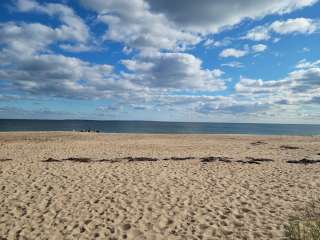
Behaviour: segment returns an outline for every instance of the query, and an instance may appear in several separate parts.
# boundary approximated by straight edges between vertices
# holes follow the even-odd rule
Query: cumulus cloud
[[[20,54],[31,54],[37,51],[45,51],[47,46],[54,42],[57,38],[55,30],[39,23],[35,23],[27,24],[25,23],[17,24],[13,22],[6,23],[0,23],[0,32],[1,30],[0,39],[0,43],[5,44],[10,50],[15,52],[19,55]]]
[[[310,62],[304,60],[299,62],[295,70],[289,73],[285,78],[278,80],[274,80],[264,81],[260,79],[250,79],[242,77],[235,87],[236,92],[242,95],[246,96],[250,96],[256,99],[259,98],[266,101],[270,104],[299,104],[311,102],[315,99],[319,98],[320,94],[320,61]]]
[[[266,110],[271,107],[266,104],[255,103],[245,102],[239,102],[233,99],[234,100],[224,101],[220,104],[210,102],[201,104],[198,105],[195,110],[200,113],[205,114],[219,113],[220,115],[221,113],[228,114],[236,114],[234,115],[243,114],[256,113],[263,110]]]
[[[56,33],[60,39],[70,40],[70,39],[81,42],[86,42],[89,38],[89,32],[88,28],[81,18],[74,13],[73,9],[65,5],[56,3],[52,3],[40,4],[36,1],[32,0],[17,0],[17,10],[24,12],[30,12],[32,11],[41,13],[46,14],[52,17],[57,16],[63,24],[63,25],[55,29]]]
[[[36,96],[48,96],[71,98],[79,99],[84,98],[107,98],[112,96],[112,92],[132,90],[140,89],[126,79],[123,79],[117,74],[113,72],[113,67],[105,64],[92,64],[77,58],[54,54],[40,54],[26,55],[22,57],[11,52],[9,48],[1,54],[0,63],[0,79],[7,84],[7,89],[13,91],[18,91],[26,95],[30,94]]]
[[[258,41],[267,40],[271,38],[270,33],[268,28],[263,26],[259,26],[252,29],[248,32],[244,38],[245,39],[249,39],[254,41]]]
[[[279,92],[288,90],[291,86],[292,87],[293,83],[292,81],[288,79],[276,80],[268,81],[264,81],[261,79],[253,79],[242,77],[241,77],[239,82],[236,84],[235,89],[238,93],[246,94],[249,93],[256,93],[260,94],[265,93],[271,93],[278,89],[280,91]]]
[[[4,106],[5,107],[0,107],[0,117],[3,118],[24,119],[62,119],[66,117],[71,118],[79,118],[80,116],[79,114],[73,113],[66,111],[61,111],[53,110],[49,108],[32,109],[28,109],[20,107]]]
[[[31,33],[29,35],[31,41],[35,40],[40,37],[36,35],[44,35],[45,41],[41,44],[43,45],[57,41],[62,42],[67,42],[60,44],[60,48],[66,51],[75,52],[96,51],[94,50],[100,49],[94,45],[94,40],[91,36],[89,28],[83,20],[76,14],[72,8],[63,4],[57,3],[45,3],[41,4],[40,2],[33,0],[16,0],[16,10],[21,12],[28,13],[32,12],[33,13],[44,14],[50,17],[54,18],[58,18],[61,23],[61,25],[57,27],[53,28],[43,25],[39,23],[33,24],[28,24],[24,23],[24,26],[30,25],[30,27],[36,27],[36,25],[40,25],[44,28],[47,27],[47,32],[50,31],[50,35],[46,34],[45,30],[40,31],[36,29]],[[18,37],[14,40],[19,40],[20,36],[15,36]],[[41,41],[37,41],[39,45]],[[29,42],[25,42],[27,46]]]
[[[8,91],[20,91],[20,93],[38,96],[48,96],[80,99],[87,98],[111,98],[123,94],[132,95],[130,91],[140,91],[147,95],[149,91],[165,91],[170,88],[179,91],[183,89],[210,91],[221,90],[225,88],[224,80],[220,78],[224,72],[216,69],[203,69],[201,60],[190,54],[182,53],[164,53],[147,51],[133,59],[129,59],[122,62],[126,66],[126,71],[120,72],[115,72],[112,66],[104,64],[95,64],[87,62],[75,57],[68,57],[47,51],[47,46],[53,41],[55,33],[55,30],[40,24],[18,24],[11,23],[1,25],[2,33],[0,39],[0,43],[4,46],[1,50],[0,59],[0,79],[6,83]],[[32,49],[27,55],[25,48]],[[33,39],[32,37],[36,30],[38,34]],[[26,40],[26,44],[22,43]],[[19,48],[21,45],[23,49]]]
[[[118,104],[113,104],[115,105],[110,105],[100,106],[96,107],[96,111],[101,112],[115,112],[120,111],[122,110],[122,106]]]
[[[312,92],[319,91],[320,89],[320,68],[319,66],[317,67],[310,67],[299,69],[294,71],[289,74],[289,78],[296,82],[296,84],[292,89],[292,91],[296,93],[307,92]]]
[[[231,58],[229,57],[239,58],[243,57],[249,54],[255,53],[259,53],[264,52],[267,48],[267,46],[263,44],[252,45],[251,50],[246,44],[243,50],[240,49],[230,48],[225,49],[220,52],[219,56],[223,58]]]
[[[264,52],[267,48],[267,46],[263,44],[256,44],[258,45],[253,45],[252,48],[253,52],[256,53]]]
[[[231,67],[232,68],[241,68],[245,66],[240,62],[234,61],[232,62],[221,64],[221,66]]]
[[[9,99],[16,96],[56,97],[70,99],[110,99],[113,104],[97,107],[96,112],[121,112],[122,107],[136,111],[143,111],[151,109],[164,109],[178,111],[182,109],[188,112],[203,114],[248,114],[265,111],[276,105],[303,103],[318,103],[320,98],[319,73],[319,62],[301,61],[291,73],[283,79],[267,81],[242,77],[235,87],[235,94],[227,87],[225,74],[220,70],[202,63],[201,59],[185,51],[200,43],[206,48],[217,47],[225,47],[219,55],[223,58],[240,58],[251,54],[264,52],[268,45],[258,44],[237,49],[227,47],[236,39],[225,37],[216,42],[216,33],[231,28],[245,19],[256,19],[271,14],[284,14],[314,4],[316,0],[251,1],[245,0],[240,3],[235,0],[219,1],[205,0],[200,3],[190,0],[178,1],[161,0],[157,1],[145,0],[79,0],[82,4],[92,10],[100,26],[105,25],[103,40],[120,42],[127,59],[121,61],[116,67],[106,64],[98,64],[72,57],[73,52],[92,51],[98,49],[91,46],[92,37],[89,29],[84,20],[79,17],[72,8],[60,3],[45,3],[33,0],[15,0],[17,10],[23,13],[33,13],[42,14],[53,19],[45,23],[13,22],[0,23],[0,77],[2,90],[12,94],[0,95],[0,99]],[[318,30],[318,26],[315,20],[299,18],[285,21],[276,21],[269,26],[260,26],[248,32],[246,38],[258,41],[270,39],[273,35],[296,34],[311,34]],[[236,68],[243,67],[242,63],[235,61],[218,65]],[[208,96],[203,94],[213,95],[227,88],[229,96]],[[65,51],[69,51],[68,56],[61,55]],[[60,47],[63,51],[56,51],[56,46]]]
[[[108,98],[120,91],[134,90],[143,88],[143,86],[138,86],[123,77],[118,73],[114,73],[112,66],[104,64],[93,64],[74,57],[67,57],[63,55],[54,53],[50,48],[51,44],[60,43],[61,48],[70,51],[84,51],[88,50],[87,42],[89,38],[89,32],[80,18],[76,15],[72,9],[64,5],[47,3],[42,5],[35,1],[29,0],[20,0],[16,2],[18,10],[25,12],[33,11],[59,18],[63,25],[53,28],[39,23],[9,22],[0,24],[0,79],[4,84],[6,91],[21,92],[19,94],[39,96],[49,96],[69,98]]]
[[[263,17],[270,14],[282,14],[314,4],[318,0],[282,0],[284,1],[272,0],[267,2],[262,0],[256,1],[248,0],[242,1],[240,5],[237,0],[219,1],[213,1],[209,0],[201,1],[201,4],[195,4],[193,0],[180,0],[176,1],[162,0],[158,1],[144,0],[134,0],[130,1],[120,0],[79,0],[82,4],[98,13],[98,19],[108,25],[108,29],[105,35],[105,39],[122,42],[130,47],[137,48],[143,48],[150,47],[160,49],[183,49],[187,46],[199,43],[201,37],[211,33],[216,33],[227,27],[233,26],[248,18],[254,19]]]
[[[320,65],[320,60],[318,60],[314,62],[309,62],[305,59],[304,59],[300,61],[299,61],[297,65],[296,66],[297,69],[304,69],[308,68],[319,67]]]
[[[289,19],[285,21],[276,21],[271,24],[270,27],[271,30],[279,34],[290,34],[294,33],[309,34],[313,33],[320,27],[319,22],[311,19],[303,18],[298,18],[294,19]]]
[[[60,44],[59,47],[64,50],[70,52],[86,52],[91,51],[91,52],[95,51],[99,51],[103,48],[96,46],[83,44],[81,43],[79,44],[75,44],[77,45],[71,44]]]
[[[233,48],[227,48],[229,49],[225,49],[218,55],[221,57],[225,58],[232,57],[239,58],[244,56],[248,54],[248,51],[246,50],[241,50]]]
[[[320,22],[317,20],[315,20],[307,18],[297,18],[295,19],[290,19],[283,21],[276,21],[271,24],[268,27],[267,25],[263,26],[259,26],[252,29],[242,38],[257,41],[266,40],[270,39],[272,34],[275,33],[280,35],[293,34],[311,34],[317,31],[320,27]]]
[[[243,19],[248,18],[254,19],[263,17],[270,14],[281,14],[285,13],[314,4],[318,0],[306,0],[302,1],[298,0],[285,0],[281,1],[275,0],[266,1],[262,0],[258,0],[254,1],[250,0],[242,0],[240,5],[237,0],[217,1],[207,0],[201,1],[201,4],[197,4],[192,0],[178,0],[174,1],[168,0],[161,0],[157,1],[147,0],[152,11],[166,15],[168,19],[169,19],[179,26],[188,30],[195,32],[207,33],[210,32],[216,32],[222,28],[240,23]]]
[[[232,39],[230,38],[225,38],[219,41],[214,41],[216,40],[210,38],[205,41],[204,42],[203,46],[207,48],[218,47],[225,47],[231,44],[232,43]]]
[[[184,53],[162,53],[158,52],[153,54],[144,56],[134,60],[123,60],[122,62],[131,73],[127,74],[126,77],[130,78],[134,82],[138,84],[142,84],[151,88],[185,89],[196,90],[215,91],[225,89],[224,81],[220,78],[224,72],[216,69],[211,70],[207,69],[202,69],[202,61],[190,54]]]
[[[86,6],[92,9],[98,13],[98,20],[108,25],[108,29],[104,36],[104,40],[111,40],[124,43],[129,47],[138,49],[145,48],[174,49],[185,49],[186,45],[190,44],[193,45],[199,42],[200,38],[195,34],[183,31],[184,30],[178,28],[163,15],[151,12],[147,3],[142,0],[126,1],[125,0],[89,1],[82,0],[81,2]]]

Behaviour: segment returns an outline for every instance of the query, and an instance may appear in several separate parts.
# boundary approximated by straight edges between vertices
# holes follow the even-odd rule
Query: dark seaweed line
[[[129,162],[155,162],[161,160],[157,158],[143,157],[128,157],[113,159],[105,159],[93,160],[90,158],[81,157],[83,158],[75,157],[68,158],[62,159],[61,160],[53,158],[49,158],[41,162],[58,162],[60,163],[66,161],[76,162],[83,163],[94,163],[98,162],[103,163],[101,162],[116,163],[122,160],[126,160]],[[236,162],[234,163],[250,164],[254,164],[258,165],[264,162],[274,162],[273,159],[266,158],[262,158],[246,157],[247,160],[240,160],[232,161],[232,158],[226,157],[219,157],[212,156],[206,157],[199,158],[201,163],[221,162],[226,163],[231,163]],[[294,164],[305,164],[303,165],[320,163],[320,160],[312,160],[304,158],[300,160],[288,160],[287,163]],[[177,161],[192,160],[198,158],[192,157],[172,157],[162,159],[166,161],[170,160]],[[0,161],[10,161],[13,159],[0,159]]]
[[[0,159],[0,162],[12,161],[14,159],[6,158],[2,158],[4,159]]]

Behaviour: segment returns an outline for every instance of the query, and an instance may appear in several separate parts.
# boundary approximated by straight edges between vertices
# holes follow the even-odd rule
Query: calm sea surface
[[[73,131],[88,130],[88,129],[111,133],[180,133],[189,134],[193,133],[202,134],[251,134],[274,135],[320,135],[320,125],[285,124],[263,124],[241,123],[194,123],[172,122],[135,121],[104,121],[82,120],[10,120],[0,119],[0,131]]]

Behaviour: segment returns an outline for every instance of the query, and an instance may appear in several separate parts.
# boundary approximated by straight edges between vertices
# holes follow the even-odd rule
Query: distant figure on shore
[[[89,132],[87,133],[92,132],[100,133],[100,130],[93,130],[89,129],[85,130],[81,129],[80,132]]]

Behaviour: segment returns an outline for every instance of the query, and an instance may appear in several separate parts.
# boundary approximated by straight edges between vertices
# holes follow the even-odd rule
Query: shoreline
[[[318,135],[297,135],[275,134],[262,134],[228,133],[146,133],[118,132],[96,132],[92,131],[92,132],[70,131],[0,131],[0,135],[11,134],[29,134],[27,133],[36,134],[55,134],[59,133],[68,134],[87,134],[108,135],[127,135],[131,136],[134,135],[141,136],[139,135],[153,136],[151,135],[158,136],[162,136],[160,135],[168,136],[172,135],[173,136],[215,136],[226,137],[230,136],[239,137],[273,137],[295,137],[310,138],[308,137],[315,138],[320,138],[320,134]]]

